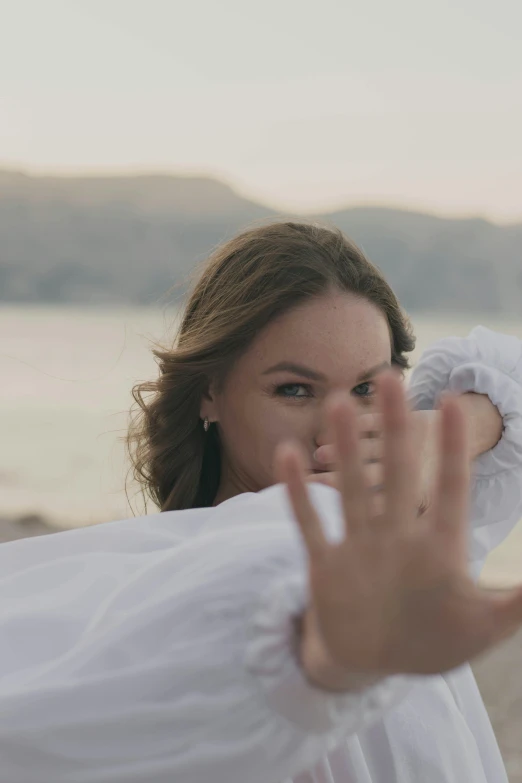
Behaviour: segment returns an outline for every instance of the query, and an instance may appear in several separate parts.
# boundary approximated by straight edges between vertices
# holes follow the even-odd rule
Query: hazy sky
[[[0,166],[64,173],[139,170],[210,173],[223,178],[245,194],[285,209],[320,209],[355,203],[385,203],[458,214],[479,213],[501,221],[522,220],[522,0],[362,0],[146,0],[0,0]]]

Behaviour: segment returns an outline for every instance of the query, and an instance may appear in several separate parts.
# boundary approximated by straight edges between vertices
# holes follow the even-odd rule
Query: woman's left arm
[[[488,553],[502,542],[522,517],[522,341],[513,336],[498,333],[479,325],[465,338],[450,337],[437,341],[424,352],[412,373],[409,390],[410,401],[417,410],[435,409],[440,394],[446,390],[462,394],[462,403],[468,415],[471,451],[473,459],[470,534],[470,558],[475,576],[479,574]]]
[[[474,460],[492,449],[500,442],[504,428],[502,415],[496,405],[492,402],[487,394],[481,394],[473,392],[467,392],[459,396],[461,407],[465,414],[468,424],[468,438],[470,458]]]

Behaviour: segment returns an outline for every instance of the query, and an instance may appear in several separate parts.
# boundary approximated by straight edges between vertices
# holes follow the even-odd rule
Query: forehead
[[[307,365],[333,379],[353,373],[358,374],[381,362],[391,361],[391,343],[387,319],[377,306],[350,293],[336,292],[308,300],[267,325],[258,336],[244,357],[245,364],[251,372],[261,372],[272,364],[285,360]]]

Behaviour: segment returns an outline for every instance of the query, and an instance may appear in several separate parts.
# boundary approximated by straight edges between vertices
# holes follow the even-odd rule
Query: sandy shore
[[[0,517],[0,543],[15,540],[22,538],[36,536],[55,532],[59,532],[63,529],[50,524],[41,516],[37,514],[31,514],[17,517]]]
[[[471,665],[489,714],[506,767],[510,783],[522,783],[522,628],[516,635],[483,656]]]
[[[522,783],[522,628],[516,635],[477,660],[472,665],[479,687],[490,716],[508,773],[509,783]],[[37,515],[10,519],[0,518],[0,542],[9,541],[24,537],[57,532],[59,529],[47,523],[45,519]]]

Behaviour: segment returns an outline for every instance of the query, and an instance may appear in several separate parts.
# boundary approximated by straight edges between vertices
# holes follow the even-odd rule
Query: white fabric
[[[504,540],[521,517],[522,489],[522,341],[514,336],[500,334],[481,326],[476,326],[466,338],[449,337],[438,341],[424,352],[417,367],[413,370],[409,389],[412,405],[418,410],[433,409],[441,390],[463,393],[471,391],[488,395],[503,416],[504,431],[500,442],[490,451],[477,458],[473,465],[470,541],[470,559],[473,573],[478,576],[488,554]]]
[[[304,551],[282,485],[240,495],[215,508],[166,513],[0,545],[0,783],[14,783],[384,783],[507,783],[506,775],[494,735],[469,665],[439,676],[392,677],[360,692],[334,695],[309,686],[298,664],[293,620],[307,604]],[[503,539],[522,515],[522,342],[478,328],[466,340],[440,341],[424,356],[412,376],[411,395],[418,407],[431,407],[439,391],[447,387],[487,392],[504,415],[505,430],[501,444],[477,461],[470,532],[470,566],[477,575],[486,553]],[[329,537],[339,537],[341,529],[339,495],[334,489],[316,485],[310,489]]]

